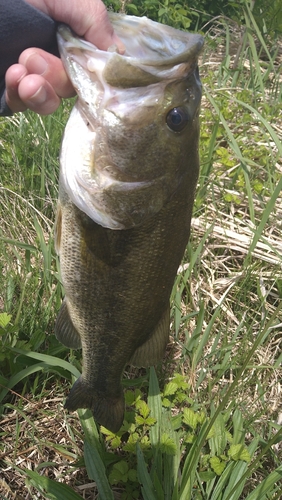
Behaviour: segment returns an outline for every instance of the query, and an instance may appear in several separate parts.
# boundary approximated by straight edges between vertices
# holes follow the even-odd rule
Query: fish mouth
[[[100,71],[104,73],[104,78],[108,84],[117,85],[124,88],[151,84],[165,79],[181,77],[185,73],[193,70],[203,46],[204,40],[201,35],[189,34],[165,25],[161,25],[144,17],[129,16],[113,13],[109,13],[110,20],[117,34],[125,46],[125,52],[121,55],[112,46],[106,51],[99,50],[96,46],[84,40],[78,39],[67,25],[58,25],[58,43],[61,56],[67,67],[71,59],[80,58],[80,64],[90,72],[95,68],[95,72],[99,71],[96,66],[100,65]],[[81,58],[82,52],[85,56],[83,63]]]
[[[197,59],[203,45],[203,36],[186,33],[154,22],[149,19],[110,13],[110,19],[116,32],[126,49],[124,54],[120,54],[111,47],[109,51],[104,51],[84,40],[80,39],[65,25],[58,25],[58,43],[61,57],[71,81],[78,94],[78,100],[67,125],[61,151],[61,182],[73,203],[99,225],[112,229],[128,229],[140,224],[160,211],[177,190],[183,179],[182,156],[174,152],[181,146],[168,130],[165,119],[169,103],[173,100],[171,86],[182,88],[180,105],[189,107],[188,114],[192,123],[198,112],[201,95],[201,85],[197,75]],[[164,128],[165,147],[160,146],[152,153],[146,154],[148,141],[154,143],[153,132],[158,144],[159,127]],[[167,160],[173,164],[169,154],[163,153],[169,141],[176,142],[173,155],[177,156],[175,169],[166,165]],[[139,139],[141,133],[143,147],[139,147],[138,153],[126,156],[125,152],[131,139],[136,145]],[[123,131],[124,141],[121,146],[114,136]]]
[[[129,16],[122,15],[110,12],[109,14],[110,20],[113,25],[116,32],[126,47],[125,56],[135,58],[139,61],[140,64],[158,66],[176,65],[181,62],[186,62],[188,58],[192,59],[194,56],[198,57],[203,45],[203,37],[200,35],[191,35],[188,39],[186,32],[152,21],[145,17]]]

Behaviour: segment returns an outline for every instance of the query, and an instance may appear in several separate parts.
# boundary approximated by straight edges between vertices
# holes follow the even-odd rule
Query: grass
[[[123,380],[127,405],[124,425],[116,435],[97,427],[88,411],[81,410],[76,414],[65,414],[62,405],[73,377],[77,377],[80,364],[75,355],[57,342],[53,335],[54,323],[62,298],[58,263],[53,246],[53,225],[57,193],[59,143],[72,103],[65,103],[55,115],[43,118],[27,113],[0,120],[0,140],[1,170],[0,175],[1,251],[0,298],[0,333],[2,346],[0,354],[0,407],[1,417],[0,464],[1,468],[0,495],[4,500],[21,499],[94,499],[99,494],[100,499],[190,500],[277,500],[281,498],[282,484],[281,332],[282,318],[281,156],[281,58],[265,45],[250,11],[246,7],[244,30],[221,18],[209,31],[201,63],[201,72],[204,90],[201,119],[201,171],[195,203],[191,239],[176,278],[171,298],[171,341],[161,366],[147,370],[126,369]]]

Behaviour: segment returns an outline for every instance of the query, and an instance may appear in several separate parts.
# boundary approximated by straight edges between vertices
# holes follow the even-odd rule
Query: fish
[[[201,94],[198,60],[203,44],[203,37],[160,24],[146,18],[110,13],[110,19],[117,34],[125,46],[124,54],[119,53],[114,45],[105,52],[77,36],[65,25],[58,26],[58,44],[61,58],[78,97],[65,128],[61,148],[58,204],[55,227],[55,247],[59,256],[61,277],[65,295],[55,325],[55,333],[58,340],[70,349],[82,349],[83,364],[81,376],[75,382],[66,399],[65,408],[71,412],[83,407],[90,409],[96,422],[113,432],[118,432],[124,420],[125,401],[122,386],[122,376],[126,365],[147,367],[156,364],[163,358],[170,334],[170,296],[176,274],[189,238],[192,210],[199,171],[199,117]]]

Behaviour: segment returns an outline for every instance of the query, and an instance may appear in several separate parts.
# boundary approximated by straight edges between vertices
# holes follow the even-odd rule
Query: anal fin
[[[79,335],[73,324],[68,311],[66,300],[64,299],[57,318],[55,326],[55,334],[58,340],[64,345],[69,348],[76,349],[81,348],[81,340]]]
[[[156,327],[152,334],[146,342],[137,348],[129,361],[129,364],[139,367],[145,367],[157,364],[162,358],[164,354],[165,350],[167,344],[169,339],[170,323],[170,309],[169,304],[168,306]]]

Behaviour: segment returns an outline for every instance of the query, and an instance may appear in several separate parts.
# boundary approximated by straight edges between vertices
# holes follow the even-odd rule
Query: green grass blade
[[[85,439],[89,444],[92,447],[98,450],[100,456],[102,456],[104,450],[101,443],[98,430],[91,411],[88,409],[77,409],[80,419],[80,420],[84,433]]]
[[[182,453],[180,443],[180,438],[178,433],[174,431],[172,427],[170,414],[168,418],[169,430],[169,434],[173,441],[175,445],[175,454],[172,456],[168,456],[167,463],[169,467],[168,473],[169,471],[169,479],[170,477],[168,495],[169,496],[165,497],[173,500],[178,498],[178,493],[180,474],[180,469],[181,457]]]
[[[148,405],[150,409],[150,415],[156,419],[156,423],[150,428],[150,438],[152,446],[154,447],[158,446],[160,440],[161,430],[160,426],[162,417],[162,409],[160,391],[158,381],[154,367],[150,367],[149,389],[148,396]]]
[[[245,485],[245,483],[243,480],[240,484],[240,480],[246,472],[248,468],[248,463],[241,461],[237,462],[231,462],[232,467],[230,468],[230,472],[229,476],[228,481],[224,489],[224,493],[222,499],[223,500],[239,500]],[[229,494],[232,490],[232,495]]]
[[[80,420],[84,433],[85,440],[84,441],[84,456],[88,477],[96,482],[97,487],[101,500],[113,500],[113,494],[109,483],[106,474],[105,466],[103,462],[103,448],[99,436],[98,430],[92,414],[89,409],[78,409]]]
[[[37,248],[35,246],[16,240],[0,236],[0,240],[7,244],[14,245],[19,248],[24,249],[22,250],[27,250],[31,252],[37,252]]]
[[[71,500],[82,500],[82,497],[76,493],[68,486],[62,483],[58,483],[55,481],[45,476],[40,476],[37,472],[26,469],[25,472],[26,475],[29,479],[30,483],[42,493],[46,499],[55,500],[64,500],[62,499]]]
[[[162,454],[160,450],[161,425],[162,419],[162,409],[160,392],[159,385],[155,369],[154,367],[150,367],[149,385],[148,398],[148,405],[150,409],[150,415],[156,419],[156,423],[152,426],[151,425],[149,433],[154,457],[153,464],[150,475],[153,482],[155,486],[161,487],[159,484],[162,478],[163,460]]]
[[[256,458],[241,477],[237,477],[232,489],[228,489],[229,494],[223,500],[233,500],[233,496],[245,481],[259,465],[262,458],[271,447],[276,442],[278,438],[282,436],[282,427],[268,442],[263,448],[261,452],[256,456]],[[250,454],[252,457],[252,443],[249,448]],[[261,500],[259,496],[256,500]]]
[[[278,493],[279,495],[279,491],[281,495],[282,487],[282,465],[281,465],[274,471],[267,476],[261,483],[261,484],[256,487],[255,490],[250,493],[246,498],[246,500],[265,500],[270,497],[268,496],[270,491],[272,491],[273,485],[274,487],[276,483],[281,482],[280,487],[278,486]]]
[[[199,460],[202,447],[211,428],[219,412],[219,408],[214,414],[214,418],[209,421],[204,422],[200,430],[200,431],[187,455],[183,465],[181,481],[181,486],[178,500],[188,500],[192,499],[192,490],[196,477],[196,472],[198,465]]]
[[[33,374],[44,369],[47,370],[48,366],[43,363],[39,363],[28,367],[22,370],[14,375],[8,380],[5,383],[5,387],[1,390],[0,395],[0,401],[1,403],[9,391],[11,389],[19,383],[19,382]]]
[[[220,456],[224,451],[226,447],[227,442],[226,435],[225,424],[224,419],[222,413],[219,413],[219,414],[213,425],[214,435],[210,438],[209,442],[212,455],[215,455]]]
[[[188,268],[186,269],[184,274],[179,273],[176,279],[172,290],[171,297],[174,298],[177,290],[179,286],[179,291],[180,297],[187,284],[187,282],[190,276],[192,270],[196,262],[199,258],[203,251],[203,249],[208,238],[212,232],[214,228],[214,224],[211,224],[206,230],[204,235],[200,241],[196,250],[192,254],[190,259]]]
[[[279,137],[271,125],[263,116],[258,110],[247,103],[238,99],[234,97],[232,97],[232,101],[236,102],[247,109],[251,112],[255,114],[260,122],[262,123],[268,132],[273,141],[274,141],[278,151],[278,155],[282,156],[282,143]]]
[[[193,355],[192,370],[194,370],[200,359],[203,355],[205,345],[206,346],[214,325],[216,320],[219,315],[221,311],[222,304],[224,300],[224,296],[220,302],[219,306],[216,309],[202,335],[195,351],[195,354]],[[202,302],[201,306],[203,314],[204,312],[204,304]],[[203,317],[200,323],[202,326],[203,322]],[[199,316],[200,318],[200,313]],[[198,323],[197,326],[198,328]]]
[[[34,224],[39,242],[39,246],[43,256],[44,268],[44,275],[46,279],[47,277],[49,282],[51,267],[52,256],[51,249],[51,241],[50,237],[48,243],[45,242],[45,238],[43,229],[37,217],[34,214]]]
[[[240,148],[228,124],[215,101],[212,96],[205,87],[205,93],[216,112],[226,132],[226,133],[234,152],[239,160],[240,160],[244,176],[247,193],[248,197],[250,218],[253,223],[255,223],[255,215],[251,184],[250,183],[249,175],[246,160],[243,156],[241,152]]]
[[[155,425],[150,428],[150,438],[153,451],[153,455],[152,466],[150,476],[158,499],[175,497],[177,486],[177,482],[180,464],[180,455],[181,457],[180,445],[177,433],[172,428],[170,412],[162,410],[161,396],[158,381],[154,367],[150,367],[150,373],[149,386],[148,405],[151,411],[151,415],[157,420]],[[175,445],[175,454],[170,454],[162,451],[161,437],[166,433]]]
[[[157,473],[153,468],[150,475],[151,476],[155,492],[155,495],[158,500],[165,500],[165,496],[161,482]]]
[[[218,130],[219,126],[219,121],[220,120],[216,121],[212,130],[211,136],[209,137],[209,141],[208,150],[201,165],[201,169],[199,179],[199,187],[197,191],[196,198],[201,200],[205,199],[208,187],[207,186],[207,181],[209,178],[212,169],[214,152],[216,148]]]
[[[243,444],[244,442],[244,438],[245,432],[243,423],[243,419],[242,412],[236,408],[234,412],[232,417],[233,429],[233,437],[232,444]]]
[[[227,485],[228,485],[231,472],[234,466],[234,463],[230,462],[232,463],[227,464],[227,465],[220,477],[215,486],[212,490],[212,493],[208,500],[218,500],[222,498],[222,493]]]
[[[263,78],[262,74],[259,60],[257,52],[254,38],[251,32],[250,25],[247,14],[246,17],[246,26],[250,29],[247,29],[247,35],[249,46],[252,56],[251,58],[250,56],[250,64],[254,63],[255,69],[255,78],[254,85],[255,83],[255,86],[258,81],[260,93],[264,96],[265,92]]]
[[[257,36],[260,42],[260,43],[268,57],[271,68],[274,72],[275,69],[273,61],[269,51],[262,33],[261,32],[257,24],[250,8],[250,7],[246,1],[245,3],[245,7],[247,10],[247,15],[245,12],[246,25],[250,27],[250,24],[248,18],[249,18],[254,28],[256,36]]]
[[[141,489],[143,494],[143,500],[157,500],[159,499],[155,496],[154,487],[151,478],[148,472],[147,468],[142,451],[138,443],[137,444],[136,448],[137,458],[137,467],[138,479],[141,485]]]
[[[101,500],[115,500],[107,478],[104,465],[99,454],[98,450],[93,446],[86,440],[84,444],[84,454],[86,469],[87,469],[88,477],[96,482],[97,487]]]
[[[183,468],[181,486],[180,496],[179,500],[185,500],[190,499],[193,485],[195,477],[195,473],[199,459],[202,447],[212,426],[220,412],[224,409],[237,385],[256,350],[265,336],[276,320],[282,308],[282,301],[271,316],[266,324],[255,340],[251,348],[246,355],[243,366],[239,368],[236,376],[226,392],[215,412],[209,421],[204,423],[185,460]],[[249,467],[246,474],[250,475],[253,467]],[[271,444],[271,439],[268,444],[268,448]],[[239,482],[244,479],[244,474]],[[231,491],[231,495],[235,492]]]
[[[38,353],[37,352],[29,351],[25,351],[21,349],[15,348],[11,349],[17,353],[33,359],[37,359],[37,360],[41,361],[47,365],[52,366],[57,366],[62,368],[65,370],[70,372],[74,377],[79,378],[81,374],[80,373],[72,364],[57,357]]]
[[[248,253],[244,261],[248,261],[252,254],[262,233],[271,213],[274,208],[276,201],[282,189],[282,176],[269,200],[261,217],[261,220],[254,234],[254,236],[249,248]]]
[[[235,462],[230,462],[225,469],[221,475],[217,483],[212,492],[212,494],[209,500],[230,499],[234,500],[239,499],[242,489],[240,486],[234,493],[233,491],[234,496],[230,497],[228,496],[231,490],[238,481],[242,476],[246,470],[248,465],[244,462],[241,461],[237,463]],[[250,454],[252,457],[257,448],[259,440],[258,439],[254,439],[248,448]]]

